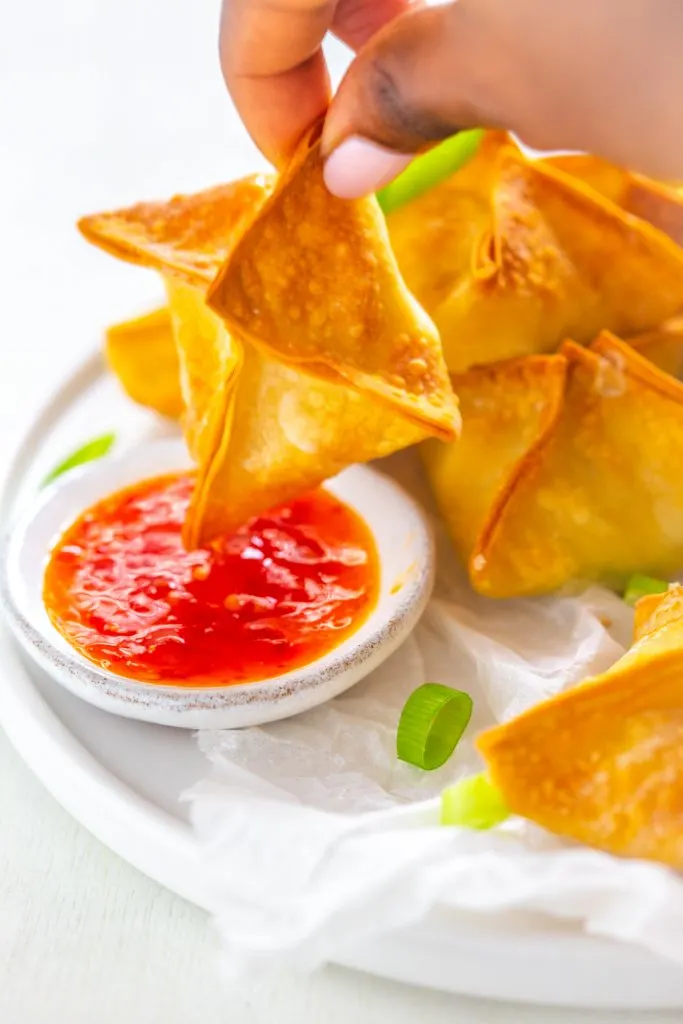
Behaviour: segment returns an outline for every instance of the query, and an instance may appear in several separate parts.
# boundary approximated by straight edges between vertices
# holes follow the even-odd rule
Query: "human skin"
[[[220,43],[221,63],[226,83],[245,124],[259,147],[277,165],[283,162],[307,126],[328,108],[322,142],[327,186],[337,194],[348,198],[373,191],[400,171],[414,153],[462,128],[481,126],[513,130],[529,145],[544,149],[583,149],[656,177],[683,180],[683,3],[678,0],[464,0],[432,7],[410,0],[224,0]],[[320,43],[331,31],[358,53],[333,99]]]

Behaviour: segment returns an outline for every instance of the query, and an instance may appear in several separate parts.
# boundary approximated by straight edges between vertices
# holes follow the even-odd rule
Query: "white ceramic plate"
[[[151,877],[201,907],[205,902],[198,858],[180,794],[206,773],[206,765],[190,732],[123,719],[86,704],[65,690],[6,636],[0,635],[3,671],[0,719],[12,743],[57,800],[110,848]],[[382,976],[459,993],[508,1000],[569,1006],[641,1009],[683,1008],[683,972],[672,964],[632,948],[588,937],[570,925],[554,924],[541,917],[514,915],[503,918],[450,913],[435,914],[423,926],[356,948],[337,958],[343,964]],[[100,359],[95,357],[70,379],[38,417],[28,437],[22,443],[8,481],[9,504],[20,509],[31,499],[32,486],[64,451],[85,438],[114,427],[132,437],[148,437],[159,431],[157,420],[130,409],[111,382],[103,378]]]
[[[8,623],[18,640],[51,675],[77,696],[102,709],[126,717],[159,724],[194,729],[229,728],[257,725],[301,713],[340,694],[372,671],[396,649],[414,627],[430,596],[434,573],[434,553],[429,527],[419,505],[388,477],[363,465],[351,467],[326,484],[327,489],[357,512],[371,529],[379,556],[380,586],[377,605],[360,628],[325,656],[278,677],[252,683],[200,688],[142,683],[127,679],[94,665],[73,648],[53,626],[43,605],[42,590],[46,556],[58,536],[87,508],[114,491],[146,478],[189,467],[183,443],[179,439],[145,440],[121,453],[81,467],[58,479],[27,507],[0,542],[0,595]]]

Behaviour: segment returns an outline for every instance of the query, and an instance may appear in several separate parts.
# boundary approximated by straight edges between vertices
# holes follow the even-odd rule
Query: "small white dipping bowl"
[[[146,478],[190,467],[181,441],[152,441],[69,472],[44,491],[33,508],[11,527],[2,539],[0,551],[0,595],[10,628],[23,647],[54,679],[78,697],[102,709],[121,716],[159,724],[192,729],[244,727],[266,723],[301,713],[338,695],[370,673],[396,649],[414,627],[429,598],[433,584],[434,554],[431,533],[423,511],[397,484],[374,469],[354,465],[326,483],[326,488],[360,515],[370,527],[379,554],[380,588],[377,604],[363,625],[325,656],[283,675],[252,683],[200,688],[138,682],[99,668],[76,651],[51,624],[42,599],[43,578],[49,552],[61,533],[88,507],[113,492]]]

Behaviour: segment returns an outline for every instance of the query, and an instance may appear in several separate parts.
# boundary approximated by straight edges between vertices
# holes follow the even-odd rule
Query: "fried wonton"
[[[603,328],[627,337],[652,329],[683,309],[683,251],[663,231],[623,208],[582,181],[543,160],[530,160],[497,134],[470,165],[387,219],[394,247],[405,279],[439,327],[449,370],[459,373],[471,366],[527,354],[552,352],[566,336],[585,344]]]
[[[185,403],[184,428],[190,450],[199,464],[198,480],[186,527],[186,542],[192,546],[205,543],[257,514],[321,483],[347,465],[381,456],[433,435],[454,437],[460,420],[435,330],[408,294],[399,277],[372,200],[340,205],[323,191],[318,155],[313,173],[310,160],[297,157],[269,202],[265,203],[269,183],[251,187],[251,212],[238,200],[234,217],[224,189],[86,219],[85,234],[112,252],[161,271],[166,283]],[[214,270],[231,254],[218,291],[250,266],[251,239],[288,215],[293,200],[300,218],[323,243],[310,263],[306,230],[280,237],[264,263],[258,255],[255,265],[264,288],[260,297],[267,332],[257,325],[236,332],[230,310],[225,310],[232,329],[206,305],[206,290]],[[309,302],[297,334],[289,334],[291,306],[283,312],[277,287],[273,293],[268,282],[286,266],[302,265]],[[364,274],[362,285],[350,283],[341,271],[346,265],[340,249],[351,245]],[[324,259],[339,258],[336,280]],[[232,197],[244,198],[237,182]],[[320,332],[322,311],[329,329]],[[290,298],[295,303],[298,289],[291,287]],[[179,203],[186,213],[176,216]]]
[[[379,205],[373,196],[351,202],[334,198],[324,186],[318,126],[303,139],[268,200],[238,239],[208,294],[208,303],[235,333],[277,360],[333,384],[345,381],[382,400],[431,432],[452,439],[460,424],[436,329],[407,288],[399,271]]]
[[[500,598],[549,592],[572,580],[598,580],[619,589],[635,571],[668,578],[683,567],[683,483],[679,454],[683,447],[683,386],[614,337],[604,332],[588,349],[567,341],[555,356],[517,360],[472,370],[453,379],[463,409],[463,434],[458,446],[424,446],[426,467],[435,497],[459,553],[467,561],[471,583],[480,593]]]
[[[666,593],[643,599],[637,607],[635,644],[610,670],[536,707],[521,716],[480,736],[477,743],[492,777],[511,810],[556,833],[620,856],[646,858],[683,870],[683,586],[674,586]]]
[[[137,403],[148,407],[167,417],[175,419],[181,415],[183,405],[179,377],[179,363],[173,333],[170,313],[167,308],[161,308],[139,318],[115,325],[108,329],[105,336],[105,355],[109,366],[130,398]]]

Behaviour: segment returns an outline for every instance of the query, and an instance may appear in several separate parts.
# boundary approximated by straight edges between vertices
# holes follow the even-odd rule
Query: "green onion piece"
[[[103,457],[108,454],[115,442],[117,436],[113,433],[107,433],[91,440],[80,447],[52,469],[42,482],[43,488],[63,474],[79,466]]]
[[[470,719],[473,705],[471,697],[466,693],[436,683],[428,683],[421,686],[410,695],[400,716],[397,734],[397,756],[401,760],[426,770],[433,770],[443,765],[453,753]]]
[[[443,792],[441,799],[441,825],[456,826],[479,830],[485,830],[496,826],[510,816],[510,812],[499,789],[491,781],[485,773],[463,779]]]
[[[377,193],[378,201],[385,215],[418,197],[451,175],[468,161],[476,152],[484,133],[480,128],[461,132],[444,141],[430,150],[416,157],[400,175]]]
[[[629,605],[633,606],[641,597],[665,592],[670,587],[668,582],[637,573],[630,578],[623,596],[624,601]]]

